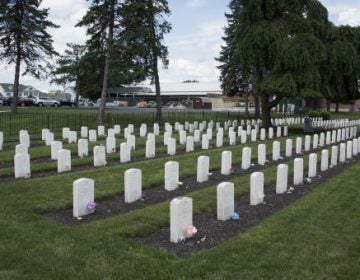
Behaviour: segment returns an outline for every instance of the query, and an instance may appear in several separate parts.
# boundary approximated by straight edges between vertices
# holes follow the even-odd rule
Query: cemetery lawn
[[[355,164],[306,196],[247,231],[210,250],[203,251],[187,259],[181,259],[170,253],[142,246],[134,238],[142,237],[168,226],[169,214],[168,201],[153,205],[120,216],[116,216],[75,227],[70,227],[48,218],[44,214],[53,211],[71,207],[71,182],[79,177],[78,173],[26,180],[0,185],[0,279],[358,279],[360,272],[360,190],[359,186],[360,174],[360,164]],[[116,167],[91,171],[82,171],[81,176],[90,176],[95,179],[96,188],[96,199],[104,199],[118,194],[118,184],[106,184],[120,176]],[[215,188],[209,188],[191,194],[194,200],[194,214],[205,212],[215,208]],[[236,179],[236,195],[248,194],[249,174]],[[266,185],[273,183],[276,177],[276,165],[264,170]],[[139,168],[145,170],[157,165],[163,165],[164,158],[148,162],[133,163]],[[144,178],[144,185],[151,186],[152,182],[162,181],[162,170],[157,170],[150,179]]]

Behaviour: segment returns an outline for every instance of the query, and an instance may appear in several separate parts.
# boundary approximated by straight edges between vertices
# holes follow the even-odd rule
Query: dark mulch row
[[[312,180],[311,184],[306,184],[295,187],[293,192],[279,195],[275,193],[275,186],[265,188],[265,203],[257,206],[250,206],[249,193],[243,196],[235,199],[235,210],[240,216],[240,220],[236,221],[231,220],[226,222],[217,220],[216,210],[210,213],[201,214],[193,216],[193,223],[199,232],[193,238],[189,238],[177,244],[170,242],[170,228],[165,228],[143,238],[136,239],[137,241],[146,246],[170,251],[180,257],[188,257],[197,252],[214,247],[221,243],[258,224],[266,218],[287,207],[319,186],[331,178],[337,175],[356,161],[360,159],[360,156],[357,157],[350,161],[328,170]],[[289,183],[293,181],[289,178]]]

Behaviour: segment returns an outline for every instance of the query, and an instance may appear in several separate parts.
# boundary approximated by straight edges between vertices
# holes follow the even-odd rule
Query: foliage
[[[308,113],[308,117],[313,118],[319,118],[320,116],[320,112],[316,111],[309,111]]]
[[[332,116],[330,112],[320,112],[319,116],[324,120],[331,120]]]
[[[14,98],[18,98],[20,71],[21,64],[25,66],[23,75],[29,74],[39,79],[45,77],[51,65],[48,59],[57,54],[52,46],[53,42],[51,35],[47,31],[48,28],[55,28],[59,27],[47,19],[49,13],[49,9],[40,9],[41,0],[1,0],[0,5],[0,60],[4,60],[7,64],[15,64],[14,92],[13,93]],[[16,102],[12,102],[12,111],[16,113]]]
[[[165,69],[168,65],[168,48],[163,44],[164,36],[171,31],[171,24],[165,19],[170,13],[167,0],[125,0],[120,11],[122,30],[116,39],[123,42],[130,56],[140,67],[145,75],[151,82],[155,84],[157,108],[157,119],[160,120],[161,116],[161,104],[159,71],[158,60],[160,59]]]

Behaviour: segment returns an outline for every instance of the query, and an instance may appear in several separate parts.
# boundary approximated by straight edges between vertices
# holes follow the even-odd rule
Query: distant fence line
[[[96,112],[82,112],[68,111],[66,112],[21,112],[17,114],[4,113],[0,114],[0,131],[3,131],[6,136],[17,136],[19,130],[24,129],[28,130],[30,134],[39,134],[42,128],[48,128],[56,133],[60,133],[63,127],[68,127],[73,130],[79,130],[81,126],[87,126],[94,129],[98,125],[97,120],[98,116]],[[185,112],[162,112],[162,123],[167,122],[203,121],[210,121],[240,120],[245,118],[244,114],[236,112],[215,112],[211,111]],[[151,124],[155,122],[156,112],[138,112],[132,113],[110,112],[106,113],[104,125],[110,127],[117,123],[122,126],[132,123],[139,126],[142,123]]]

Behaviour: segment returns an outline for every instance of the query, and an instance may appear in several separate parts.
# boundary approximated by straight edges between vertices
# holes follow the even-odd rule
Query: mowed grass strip
[[[48,209],[53,207],[52,198],[56,197],[64,205],[71,188],[67,186],[67,193],[54,193],[53,184],[39,190],[37,181],[22,187],[11,184],[1,189],[0,233],[1,279],[135,279],[226,279],[356,279],[359,272],[359,238],[360,222],[358,218],[360,191],[358,187],[360,164],[356,164],[312,193],[301,199],[296,203],[269,218],[259,225],[211,250],[205,251],[186,260],[180,259],[166,252],[143,247],[127,238],[149,233],[168,224],[168,203],[159,204],[121,216],[73,228],[68,227],[38,215],[39,208]],[[215,187],[192,194],[196,213],[207,211],[214,208],[215,196]],[[236,195],[248,192],[249,176],[245,176],[236,179]],[[276,166],[265,170],[266,185],[275,181]]]

